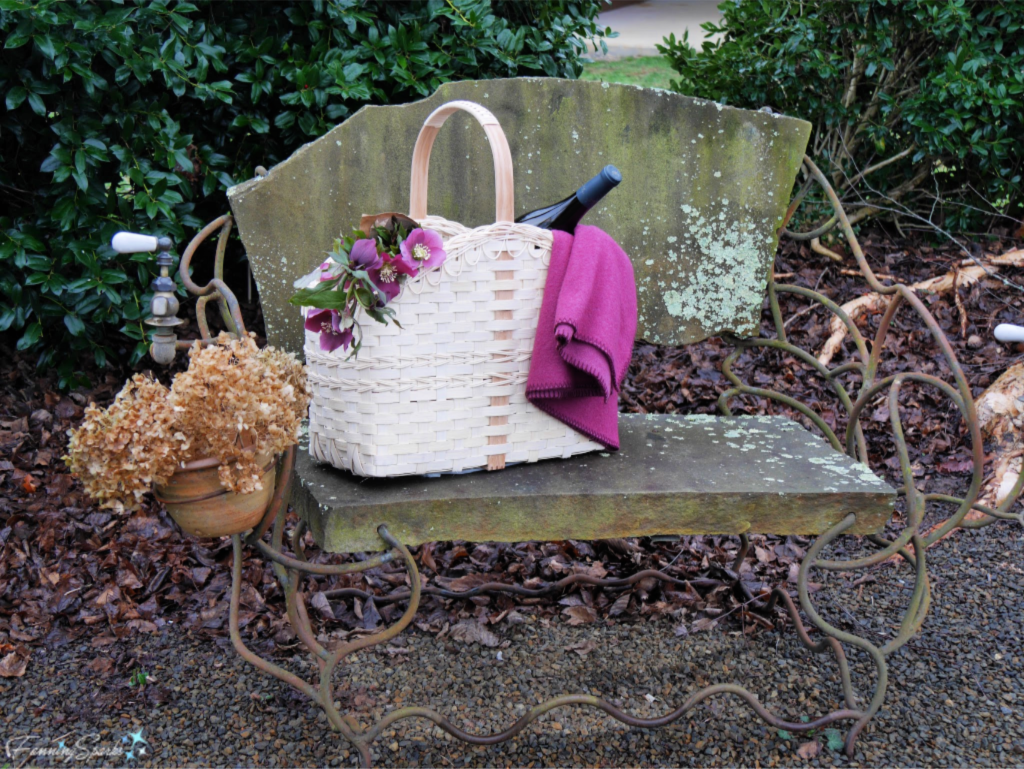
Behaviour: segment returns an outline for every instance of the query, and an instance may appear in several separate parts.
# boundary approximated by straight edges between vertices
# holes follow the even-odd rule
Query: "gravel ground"
[[[809,760],[796,753],[808,737],[783,738],[730,697],[703,704],[672,726],[651,731],[628,728],[592,709],[559,710],[542,717],[512,742],[488,748],[471,747],[445,737],[423,720],[402,721],[375,744],[375,757],[381,766],[803,766],[1024,766],[1024,630],[1019,599],[1024,592],[1024,530],[1014,524],[998,524],[980,532],[957,533],[929,553],[934,600],[924,631],[890,660],[890,689],[883,709],[861,737],[854,762],[829,749],[822,733],[820,755]],[[745,637],[734,624],[678,639],[669,620],[570,627],[561,621],[529,617],[525,623],[495,628],[508,645],[499,651],[411,632],[387,651],[362,652],[336,675],[339,700],[364,723],[394,707],[409,704],[433,705],[458,725],[475,731],[503,728],[538,700],[570,691],[600,694],[645,717],[667,710],[697,688],[716,682],[744,682],[770,707],[791,718],[824,713],[839,703],[837,675],[829,657],[808,658],[791,628]],[[351,766],[357,759],[340,738],[327,732],[325,719],[314,706],[242,662],[222,640],[203,639],[172,627],[97,650],[87,636],[58,648],[36,649],[23,679],[0,679],[0,719],[8,746],[30,737],[40,746],[95,736],[98,748],[120,747],[123,735],[141,730],[149,748],[131,763],[142,766]],[[814,575],[826,582],[815,598],[822,613],[838,625],[859,618],[864,632],[879,642],[893,633],[909,590],[909,567],[879,569],[860,594],[844,578]],[[874,682],[867,660],[855,652],[851,658],[855,682],[862,693]],[[58,759],[20,754],[9,765],[56,765]],[[282,664],[311,678],[314,666],[297,654]],[[145,687],[127,686],[127,676],[137,667],[153,676]],[[64,765],[125,765],[125,754]],[[112,673],[92,672],[124,654]],[[584,657],[566,646],[595,643]]]

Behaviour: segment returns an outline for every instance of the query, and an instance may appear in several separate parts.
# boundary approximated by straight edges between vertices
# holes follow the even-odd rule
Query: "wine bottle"
[[[524,214],[516,219],[517,223],[529,224],[543,229],[558,230],[573,233],[577,225],[584,215],[612,189],[622,181],[622,175],[614,165],[608,165],[598,174],[581,186],[576,192],[559,202]]]

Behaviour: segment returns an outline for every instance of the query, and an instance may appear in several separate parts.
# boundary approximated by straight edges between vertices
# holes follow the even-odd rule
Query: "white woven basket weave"
[[[441,266],[407,281],[398,297],[390,303],[402,327],[364,322],[362,347],[357,358],[347,360],[344,350],[320,351],[317,334],[307,331],[304,349],[313,393],[309,422],[310,452],[314,458],[363,476],[379,477],[459,471],[485,467],[493,471],[511,463],[570,456],[602,447],[526,401],[525,389],[552,245],[552,233],[532,226],[515,224],[512,161],[507,141],[495,117],[478,103],[453,100],[433,112],[422,127],[413,153],[410,216],[425,228],[437,231],[444,239],[447,258]],[[487,132],[494,159],[496,182],[496,224],[470,229],[451,221],[426,215],[428,168],[432,143],[445,120],[458,109],[470,112]]]

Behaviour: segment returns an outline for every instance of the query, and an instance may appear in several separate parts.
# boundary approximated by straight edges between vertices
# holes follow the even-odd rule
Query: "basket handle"
[[[512,222],[514,218],[514,189],[512,159],[508,143],[498,121],[492,113],[477,103],[463,100],[457,100],[446,103],[431,113],[420,130],[413,153],[410,194],[410,217],[417,221],[426,216],[428,185],[429,162],[433,143],[441,127],[450,115],[460,110],[468,112],[480,123],[487,135],[491,149],[494,163],[496,197],[495,222]]]

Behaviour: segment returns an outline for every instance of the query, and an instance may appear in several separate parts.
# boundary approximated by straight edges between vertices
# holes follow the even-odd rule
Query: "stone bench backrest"
[[[426,117],[439,105],[458,98],[478,102],[495,114],[507,135],[515,166],[516,216],[562,199],[610,162],[622,170],[623,181],[584,219],[615,237],[633,260],[638,284],[639,338],[661,344],[687,344],[726,331],[742,336],[756,333],[769,270],[777,244],[777,234],[810,133],[810,123],[797,119],[729,107],[660,90],[602,83],[552,79],[520,78],[446,83],[428,98],[409,105],[365,107],[329,133],[300,149],[262,178],[240,184],[227,192],[260,292],[269,343],[299,352],[304,336],[298,308],[287,304],[294,280],[321,263],[334,238],[356,226],[362,213],[408,210],[411,154],[417,134]],[[484,134],[469,115],[456,114],[437,139],[431,157],[429,212],[473,227],[494,221],[494,187],[491,157]]]

